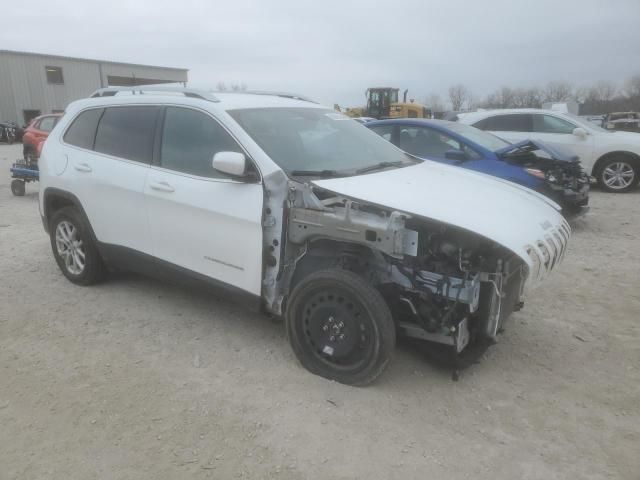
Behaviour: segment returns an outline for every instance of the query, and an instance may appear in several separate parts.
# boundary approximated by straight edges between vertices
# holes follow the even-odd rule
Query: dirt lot
[[[499,343],[487,352],[481,362],[464,371],[459,382],[451,382],[450,371],[430,362],[420,350],[401,344],[392,365],[377,383],[367,388],[351,388],[313,376],[298,365],[286,341],[283,327],[205,292],[194,292],[138,276],[119,275],[96,287],[81,288],[65,280],[55,264],[38,215],[37,184],[28,186],[25,198],[12,197],[9,187],[8,163],[20,154],[20,146],[0,147],[0,479],[166,479],[186,478],[383,479],[640,479],[640,192],[624,195],[593,193],[591,213],[574,223],[574,233],[567,258],[550,279],[531,295],[524,310],[518,313]]]

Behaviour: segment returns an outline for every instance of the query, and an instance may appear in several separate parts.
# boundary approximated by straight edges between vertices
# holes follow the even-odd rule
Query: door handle
[[[77,171],[84,172],[91,172],[92,170],[92,168],[86,163],[76,163],[75,165],[74,163],[74,167]]]
[[[158,190],[156,191],[170,192],[174,192],[175,190],[170,184],[165,181],[152,181],[149,185],[151,189]]]

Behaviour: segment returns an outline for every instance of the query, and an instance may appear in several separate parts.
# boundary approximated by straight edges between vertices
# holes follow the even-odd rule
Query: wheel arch
[[[303,278],[316,271],[333,267],[351,271],[362,276],[366,279],[372,281],[376,271],[375,265],[381,260],[370,247],[359,243],[327,238],[318,238],[309,240],[306,253],[296,264],[288,289],[290,292]]]
[[[44,190],[43,210],[44,223],[48,232],[50,222],[54,214],[61,209],[67,207],[74,207],[78,209],[83,221],[87,226],[93,241],[98,242],[91,224],[81,202],[73,193],[53,187],[49,187]]]
[[[607,152],[599,157],[596,161],[592,169],[591,174],[594,177],[598,178],[601,170],[606,161],[613,157],[619,156],[623,156],[630,157],[634,162],[636,166],[640,167],[640,155],[636,154],[636,153],[624,150],[616,150],[614,151]]]

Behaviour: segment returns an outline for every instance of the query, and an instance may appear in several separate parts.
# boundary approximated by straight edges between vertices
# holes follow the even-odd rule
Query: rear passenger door
[[[78,197],[88,217],[98,241],[105,247],[124,247],[128,250],[151,254],[151,247],[144,195],[144,185],[152,159],[155,129],[160,110],[159,106],[113,106],[83,111],[73,122],[63,137],[67,146],[67,178],[73,183],[73,191]],[[128,253],[120,249],[119,253]]]
[[[257,295],[261,294],[262,260],[262,215],[263,187],[257,180],[245,181],[225,175],[213,169],[212,160],[215,153],[223,151],[233,151],[245,153],[232,136],[208,113],[188,107],[169,106],[165,109],[158,146],[158,156],[151,169],[145,189],[154,254],[165,266],[193,272]]]
[[[511,114],[495,115],[476,122],[473,126],[482,130],[488,131],[505,140],[514,143],[531,138],[532,130],[532,114],[519,113],[517,114]]]

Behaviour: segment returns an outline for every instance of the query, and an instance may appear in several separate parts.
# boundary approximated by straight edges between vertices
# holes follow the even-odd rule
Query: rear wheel
[[[619,193],[626,192],[635,187],[640,179],[639,163],[633,158],[623,155],[613,156],[605,161],[600,167],[598,175],[598,181],[601,188],[605,191]]]
[[[11,183],[11,189],[12,193],[16,196],[24,196],[25,194],[25,182],[22,180],[18,179],[14,179]]]
[[[82,285],[89,285],[100,281],[104,276],[104,265],[90,234],[88,227],[83,221],[79,211],[73,207],[65,207],[56,212],[53,216],[50,227],[50,239],[53,253],[57,263],[62,272],[71,282]]]
[[[354,273],[342,270],[330,269],[312,273],[301,281],[292,292],[285,316],[288,337],[295,354],[304,367],[313,373],[348,385],[366,385],[376,379],[383,371],[391,359],[395,343],[395,326],[387,304],[376,289]]]

